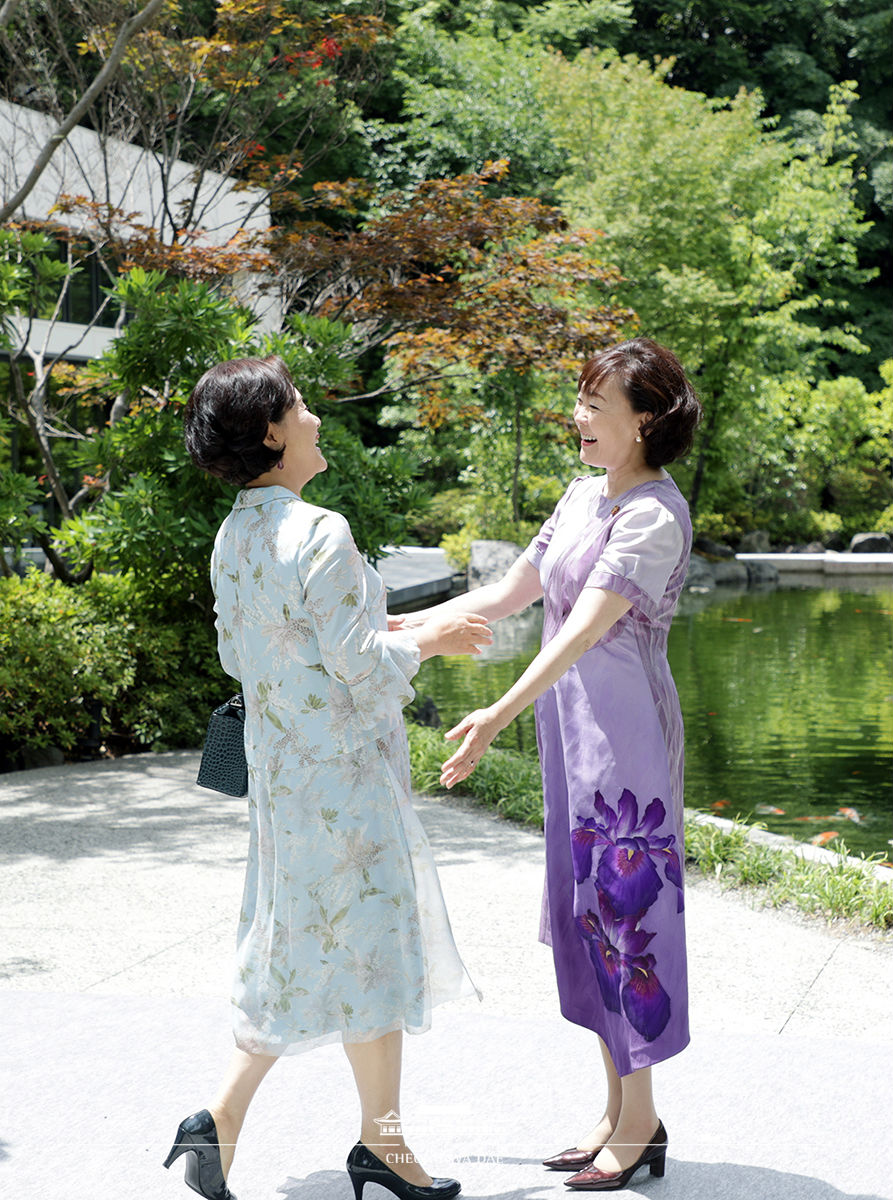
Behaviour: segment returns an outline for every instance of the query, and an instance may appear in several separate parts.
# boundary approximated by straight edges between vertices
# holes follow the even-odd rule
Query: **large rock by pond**
[[[749,561],[743,564],[746,568],[748,579],[748,587],[769,586],[778,585],[780,578],[779,569],[772,563],[755,561]]]
[[[764,563],[744,563],[724,555],[714,560],[694,551],[691,557],[685,584],[686,589],[709,591],[719,586],[731,586],[741,588],[777,583],[780,576],[775,565]],[[472,542],[468,573],[468,590],[500,580],[524,549],[511,541],[477,540]]]
[[[523,548],[511,541],[487,540],[476,540],[471,542],[470,557],[467,574],[468,589],[471,590],[500,580],[522,552]]]
[[[688,589],[699,591],[712,591],[718,585],[712,569],[713,564],[701,555],[692,552],[684,586]]]
[[[889,535],[879,532],[863,532],[853,536],[850,543],[849,549],[851,553],[890,553],[893,549],[893,544]]]
[[[734,558],[735,552],[732,547],[726,544],[716,542],[709,538],[703,535],[697,535],[693,542],[693,549],[698,552],[709,557],[730,559]]]
[[[765,530],[755,530],[747,533],[742,536],[739,543],[738,550],[741,553],[750,553],[765,554],[771,552],[771,543],[769,535]]]
[[[684,586],[688,590],[703,592],[714,590],[718,586],[730,586],[740,588],[778,584],[779,574],[777,567],[770,563],[760,562],[743,562],[736,560],[723,559],[713,560],[697,552],[693,552],[690,559],[689,567]]]

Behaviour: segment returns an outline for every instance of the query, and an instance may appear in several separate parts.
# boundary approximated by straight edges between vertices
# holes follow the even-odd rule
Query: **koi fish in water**
[[[861,824],[865,823],[861,814],[853,807],[845,806],[837,810],[838,815],[842,816],[856,824]]]
[[[825,831],[810,839],[810,844],[817,846],[824,846],[840,835],[835,831]]]

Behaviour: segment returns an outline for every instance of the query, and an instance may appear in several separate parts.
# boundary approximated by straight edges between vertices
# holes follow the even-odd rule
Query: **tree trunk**
[[[22,0],[5,0],[0,9],[0,30],[9,24]]]
[[[89,87],[50,136],[40,151],[25,181],[15,194],[0,205],[0,222],[4,222],[12,216],[31,192],[52,157],[106,86],[117,70],[130,41],[162,8],[163,0],[150,0],[143,9],[126,20],[120,29],[109,56]],[[8,0],[0,12],[4,17],[9,7],[14,13],[16,5]]]
[[[513,417],[515,438],[512,483],[512,518],[516,525],[520,520],[520,471],[522,451],[522,414],[523,398],[519,391],[516,390]]]
[[[45,419],[43,408],[42,385],[35,388],[30,397],[26,396],[25,389],[18,360],[14,358],[10,362],[10,369],[16,406],[22,412],[37,443],[46,474],[64,520],[72,516],[67,494],[60,478],[46,434]]]
[[[91,577],[94,569],[92,561],[79,572],[72,572],[64,561],[55,550],[49,538],[44,534],[38,533],[36,537],[53,569],[54,576],[62,583],[71,586],[81,584]]]

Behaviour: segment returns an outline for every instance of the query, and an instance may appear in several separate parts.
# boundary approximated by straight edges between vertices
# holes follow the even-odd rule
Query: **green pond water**
[[[686,805],[731,818],[736,815],[763,822],[769,830],[807,841],[820,838],[832,848],[844,841],[851,851],[893,855],[893,655],[893,587],[865,585],[866,590],[809,587],[683,596],[670,633],[668,655],[680,697],[686,732]],[[423,663],[415,682],[417,697],[434,699],[446,730],[469,711],[500,696],[535,655],[539,646],[541,608],[494,625],[495,643],[479,658],[433,658]],[[501,735],[496,744],[536,755],[532,707]]]

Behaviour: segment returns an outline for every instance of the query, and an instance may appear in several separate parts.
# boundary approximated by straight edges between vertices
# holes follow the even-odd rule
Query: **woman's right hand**
[[[419,646],[421,659],[424,660],[435,655],[479,654],[482,647],[492,643],[493,636],[485,618],[477,614],[458,614],[446,613],[441,616],[431,618],[419,627],[408,630],[415,638]]]

